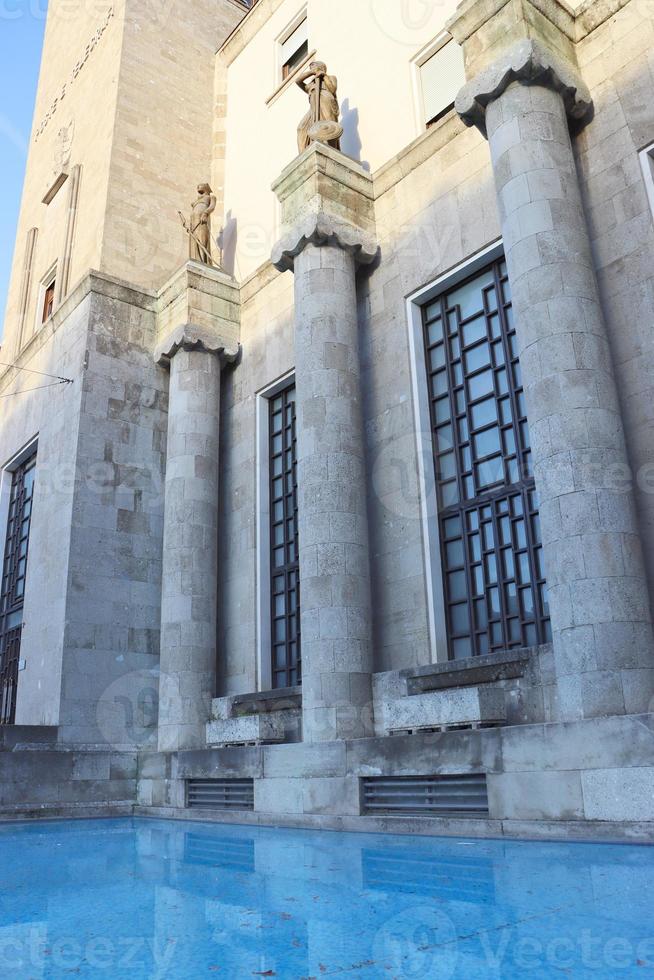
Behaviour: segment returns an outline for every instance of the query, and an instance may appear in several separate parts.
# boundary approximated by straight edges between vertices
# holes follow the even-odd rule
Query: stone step
[[[235,717],[246,715],[268,714],[278,712],[290,712],[300,710],[302,705],[302,693],[301,686],[276,690],[232,695],[212,699],[212,720],[224,720]]]
[[[505,693],[500,687],[484,686],[445,690],[413,695],[381,702],[381,730],[387,733],[432,729],[444,729],[453,727],[499,725],[506,723]]]
[[[235,717],[211,721],[207,725],[207,742],[209,746],[270,743],[280,743],[285,741],[286,731],[283,717],[278,714],[273,715],[259,715]]]

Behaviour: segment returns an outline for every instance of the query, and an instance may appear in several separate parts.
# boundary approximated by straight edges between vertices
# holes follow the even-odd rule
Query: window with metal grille
[[[423,310],[423,317],[439,512],[439,522],[450,658],[461,659],[511,648],[528,647],[551,640],[551,634],[537,500],[532,471],[530,441],[506,264],[501,260],[430,302]]]
[[[0,725],[14,725],[15,715],[25,588],[32,510],[36,457],[35,453],[13,472],[0,592]]]
[[[299,557],[298,546],[297,461],[295,385],[290,385],[269,400],[269,431],[271,595],[272,679],[274,689],[297,686],[301,681]]]
[[[187,779],[187,807],[195,809],[236,810],[254,810],[254,780],[250,779]]]
[[[488,814],[487,778],[485,774],[464,774],[460,775],[434,776],[372,777],[362,779],[362,811],[367,814],[412,815],[450,815],[483,816]]]

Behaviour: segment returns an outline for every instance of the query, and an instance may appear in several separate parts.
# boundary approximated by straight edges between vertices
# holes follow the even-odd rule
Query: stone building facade
[[[652,381],[654,293],[654,14],[642,0],[467,0],[421,5],[420,16],[392,0],[178,0],[150,5],[134,0],[78,5],[52,0],[1,353],[0,522],[6,539],[0,608],[0,808],[1,816],[124,812],[304,826],[458,834],[651,839],[654,826],[654,551]],[[296,127],[308,106],[295,82],[318,60],[338,78],[340,146],[315,141],[297,156]],[[209,182],[213,199],[213,265],[187,259],[189,243],[179,222],[196,186]]]

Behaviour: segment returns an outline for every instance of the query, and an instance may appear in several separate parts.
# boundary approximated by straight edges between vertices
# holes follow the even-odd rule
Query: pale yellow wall
[[[67,182],[49,206],[42,204],[42,198],[52,184],[56,171],[55,152],[59,130],[75,122],[70,165],[81,164],[83,168],[79,204],[80,220],[77,225],[71,273],[71,286],[87,269],[98,266],[107,193],[110,149],[113,130],[122,33],[122,0],[92,0],[50,0],[35,113],[18,227],[3,339],[3,345],[10,357],[16,353],[18,308],[27,233],[32,226],[39,229],[24,340],[28,340],[35,325],[39,281],[63,250],[68,192]],[[106,28],[92,50],[86,51],[94,35],[106,23]],[[47,126],[41,130],[44,119],[50,114]],[[113,10],[113,16],[107,21],[109,10]]]
[[[278,232],[276,200],[270,189],[272,182],[297,153],[296,129],[308,106],[306,97],[294,83],[270,104],[265,104],[278,85],[277,41],[304,6],[308,10],[309,46],[339,79],[339,99],[349,132],[356,113],[358,138],[345,139],[343,150],[364,162],[373,172],[415,139],[424,128],[418,112],[414,60],[421,50],[444,31],[446,22],[457,6],[456,0],[421,4],[403,3],[398,0],[262,0],[219,55],[218,71],[227,71],[228,88],[226,133],[225,206],[232,242],[236,236],[234,271],[237,278],[244,278],[268,258]],[[242,50],[240,35],[247,37],[254,22],[261,25]]]

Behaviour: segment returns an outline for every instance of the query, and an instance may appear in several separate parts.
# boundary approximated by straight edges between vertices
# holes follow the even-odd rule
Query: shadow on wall
[[[351,107],[349,98],[343,101],[341,109],[341,121],[344,131],[341,141],[341,146],[342,152],[361,164],[366,171],[370,171],[370,162],[361,160],[362,142],[359,133],[359,108]]]
[[[221,264],[224,271],[228,274],[234,276],[238,225],[237,219],[233,217],[231,209],[226,215],[225,219],[225,223],[217,239],[217,243],[221,254],[222,259]]]

